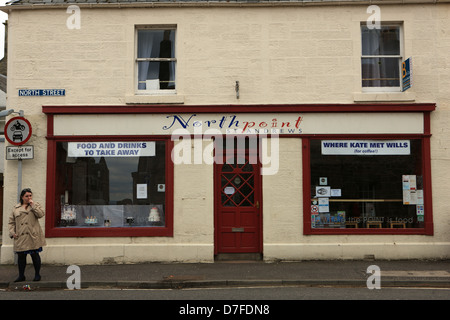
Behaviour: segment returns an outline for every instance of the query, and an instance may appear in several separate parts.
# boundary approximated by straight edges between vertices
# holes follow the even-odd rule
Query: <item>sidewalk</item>
[[[367,279],[371,274],[367,273],[367,268],[372,265],[378,266],[381,271],[381,286],[410,286],[443,287],[450,288],[450,260],[364,261],[342,261],[311,261],[270,263],[262,262],[242,261],[207,263],[157,263],[135,264],[99,265],[80,265],[81,275],[81,288],[100,287],[156,289],[206,287],[247,286],[277,286],[294,285],[317,286],[366,286]],[[73,273],[67,273],[67,266],[43,265],[41,271],[42,280],[38,282],[33,282],[34,272],[32,264],[28,262],[26,272],[26,282],[13,283],[17,276],[17,265],[0,265],[0,289],[20,289],[27,284],[33,289],[67,289],[67,280]]]

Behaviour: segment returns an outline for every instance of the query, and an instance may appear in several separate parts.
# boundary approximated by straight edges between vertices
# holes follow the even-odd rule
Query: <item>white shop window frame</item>
[[[401,67],[404,55],[404,26],[402,22],[382,22],[380,26],[387,27],[399,27],[400,51],[400,55],[362,55],[362,28],[367,22],[365,21],[360,24],[360,44],[361,60],[360,58],[361,91],[364,93],[372,93],[377,92],[388,93],[395,92],[393,93],[402,92],[402,83],[401,78],[402,72]],[[399,86],[393,87],[364,87],[362,84],[363,80],[362,75],[362,58],[397,58],[399,61],[398,71],[399,73]]]
[[[177,26],[173,24],[166,25],[135,25],[135,50],[134,57],[135,61],[134,63],[135,67],[134,74],[134,81],[135,95],[145,96],[166,95],[172,96],[177,94],[176,87],[177,89],[177,66],[176,52],[177,44]],[[155,30],[161,31],[166,30],[170,30],[175,32],[175,37],[173,49],[174,49],[173,58],[138,58],[138,32],[141,30]],[[138,68],[139,62],[143,61],[156,62],[174,62],[175,66],[174,77],[175,89],[165,89],[143,90],[138,88],[139,84],[139,72]]]

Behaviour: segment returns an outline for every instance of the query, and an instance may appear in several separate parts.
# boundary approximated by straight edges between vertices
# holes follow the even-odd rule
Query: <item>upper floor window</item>
[[[361,25],[362,56],[361,60],[362,78],[362,83],[363,91],[401,91],[400,71],[402,59],[402,50],[401,29],[400,25],[381,25],[380,28],[369,29],[365,23]]]
[[[167,90],[175,90],[175,71],[176,67],[175,48],[175,39],[176,27],[172,26],[163,26],[159,27],[138,27],[137,32],[136,66],[137,70],[137,93],[157,93],[162,91],[167,92]]]

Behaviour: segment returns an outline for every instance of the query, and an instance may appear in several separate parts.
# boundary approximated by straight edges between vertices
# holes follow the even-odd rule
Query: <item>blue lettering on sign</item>
[[[323,143],[324,147],[329,148],[346,148],[348,147],[348,143],[346,142],[325,142]]]
[[[21,96],[65,96],[65,89],[19,89],[18,91],[18,95]]]

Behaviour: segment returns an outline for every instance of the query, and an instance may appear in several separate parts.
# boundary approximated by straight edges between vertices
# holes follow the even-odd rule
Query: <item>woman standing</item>
[[[46,244],[44,235],[39,223],[38,219],[43,217],[45,214],[39,203],[32,201],[32,192],[29,188],[22,190],[20,197],[20,204],[17,204],[13,209],[9,219],[9,236],[14,239],[14,250],[18,256],[18,261],[19,275],[15,282],[25,281],[26,254],[30,254],[32,259],[35,271],[35,276],[33,281],[39,281],[41,278],[40,273],[41,261],[39,253]]]

